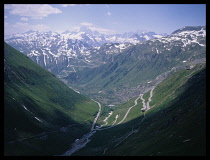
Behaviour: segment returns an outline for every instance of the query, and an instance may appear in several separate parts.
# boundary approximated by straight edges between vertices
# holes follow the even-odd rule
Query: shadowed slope
[[[75,92],[69,88],[52,74],[38,65],[21,53],[11,47],[5,43],[4,46],[4,129],[5,155],[52,155],[61,153],[78,137],[89,131],[95,115],[98,110],[98,105],[93,101]]]

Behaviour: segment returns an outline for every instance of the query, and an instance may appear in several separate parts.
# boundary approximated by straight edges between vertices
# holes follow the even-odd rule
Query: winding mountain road
[[[137,102],[140,97],[136,97],[138,98],[134,101],[134,105],[129,108],[124,117],[121,121],[116,124],[117,125],[122,123],[126,118],[131,109],[138,104]]]
[[[147,106],[147,110],[151,109],[150,108],[149,104],[151,101],[152,95],[153,97],[153,93],[154,87],[150,92],[150,97],[148,99]]]
[[[142,101],[143,107],[141,110],[146,110],[147,108],[146,104],[145,103],[145,99],[143,98],[143,94],[140,94],[140,97]]]
[[[130,107],[129,108],[126,113],[122,120],[116,124],[115,124],[119,116],[120,115],[116,115],[114,123],[110,127],[102,128],[100,128],[105,125],[100,125],[102,126],[95,128],[94,128],[97,121],[100,115],[101,111],[101,104],[98,102],[92,99],[92,100],[98,104],[99,108],[99,110],[94,120],[92,125],[91,130],[90,132],[84,135],[83,136],[82,138],[78,139],[77,138],[73,144],[72,143],[72,148],[63,154],[59,156],[70,156],[77,151],[82,148],[85,147],[88,142],[90,142],[90,140],[89,138],[98,130],[102,130],[111,128],[120,124],[126,119],[131,109],[138,104],[138,99],[141,98],[143,106],[143,109],[145,109],[144,116],[140,123],[139,124],[145,119],[145,112],[150,109],[149,103],[150,103],[152,99],[154,87],[150,92],[150,96],[148,99],[147,105],[146,106],[145,101],[143,97],[143,94],[140,94],[139,97],[136,98],[134,102],[134,105]],[[121,139],[114,147],[119,145],[120,143],[126,139],[132,134],[138,132],[139,129],[133,130],[134,125],[132,128],[132,131],[128,133],[122,137],[122,141]],[[112,115],[112,112],[110,112],[108,117],[106,117],[104,121],[106,122],[105,126],[106,124],[107,126],[107,122],[108,118]],[[103,154],[105,154],[106,150],[110,148],[106,148]]]
[[[107,120],[108,120],[111,115],[112,115],[113,111],[111,111],[107,117],[106,116],[104,120],[102,120],[106,123],[104,124],[102,124],[101,127],[102,127],[108,124]]]
[[[153,94],[153,91],[155,87],[150,91],[150,97],[148,99],[147,106],[145,103],[145,99],[143,98],[143,94],[139,94],[141,95],[135,100],[136,103],[135,104],[137,105],[137,102],[138,98],[141,98],[144,110],[145,109],[146,109],[144,113],[144,116],[140,122],[139,124],[138,122],[138,125],[142,123],[145,118],[145,115],[146,111],[150,109],[149,103],[151,102]],[[114,147],[116,147],[117,146],[131,135],[134,133],[138,132],[140,130],[138,129],[133,130],[134,125],[132,128],[132,132],[131,130],[128,134],[127,132],[123,137],[122,135],[122,140],[115,145]],[[107,148],[106,149],[107,151]]]

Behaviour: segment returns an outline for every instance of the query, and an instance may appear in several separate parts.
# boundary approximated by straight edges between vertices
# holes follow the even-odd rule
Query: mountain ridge
[[[60,34],[55,32],[50,32],[52,31],[47,32],[29,31],[22,34],[10,35],[5,36],[5,41],[13,47],[22,52],[31,58],[35,62],[57,75],[63,70],[72,70],[72,68],[67,66],[71,65],[70,64],[69,59],[70,57],[76,64],[78,60],[84,61],[85,59],[89,60],[89,64],[86,64],[88,68],[92,66],[90,59],[98,59],[96,53],[100,52],[98,48],[107,43],[118,43],[122,44],[127,45],[127,43],[131,44],[135,44],[141,41],[148,40],[146,39],[156,38],[152,35],[162,36],[155,33],[147,35],[147,33],[142,33],[141,37],[137,38],[131,38],[133,33],[129,33],[109,35],[102,34],[95,30],[92,30],[87,27],[83,26],[83,27],[77,30],[73,31],[66,31]],[[116,54],[113,50],[111,53]],[[99,65],[101,64],[99,60]]]

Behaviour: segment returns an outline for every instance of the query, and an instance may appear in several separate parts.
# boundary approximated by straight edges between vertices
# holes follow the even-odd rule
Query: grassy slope
[[[77,88],[86,95],[90,95],[93,97],[98,98],[98,100],[106,104],[112,103],[117,101],[122,103],[122,97],[134,97],[128,93],[130,93],[129,89],[133,90],[132,92],[136,94],[135,90],[137,86],[148,85],[147,82],[155,79],[159,75],[175,67],[180,66],[185,66],[192,62],[196,59],[205,58],[205,48],[198,45],[193,46],[186,46],[185,51],[181,50],[181,46],[173,46],[171,51],[165,50],[162,43],[148,41],[143,44],[139,44],[128,48],[120,54],[113,58],[113,61],[100,66],[96,68],[83,70],[82,72],[72,73],[65,78],[73,87]],[[157,52],[151,49],[157,47],[163,52],[160,54],[155,53]],[[183,63],[184,59],[189,61],[187,63]],[[99,93],[99,91],[103,91]]]
[[[128,155],[165,155],[163,156],[172,155],[178,156],[181,155],[206,155],[205,146],[205,140],[206,136],[205,129],[205,108],[206,104],[205,89],[205,67],[203,70],[203,65],[198,65],[191,70],[182,70],[170,77],[158,86],[154,91],[154,96],[151,105],[156,106],[147,112],[148,117],[142,125],[140,129],[142,131],[133,136],[129,137],[123,144],[117,148],[112,150],[108,155],[119,155],[125,153]],[[133,146],[130,148],[128,153],[128,146]],[[196,72],[199,70],[201,72]]]
[[[124,117],[127,111],[130,107],[134,105],[134,100],[137,98],[133,98],[131,99],[125,103],[119,105],[114,107],[110,107],[110,108],[106,106],[107,107],[103,107],[101,114],[98,121],[96,122],[99,124],[104,124],[103,120],[107,117],[109,112],[112,111],[113,111],[112,115],[110,116],[108,120],[108,124],[105,126],[108,127],[112,125],[112,124],[115,120],[116,115],[119,115],[119,117],[116,122],[117,123],[119,123]],[[128,116],[122,123],[122,124],[134,119],[138,117],[143,115],[143,113],[141,111],[141,106],[142,108],[141,102],[142,101],[138,100],[138,104],[130,110],[129,115],[133,115],[132,116]]]
[[[62,82],[49,72],[33,62],[27,57],[5,43],[4,46],[4,127],[5,155],[50,155],[62,153],[66,151],[74,140],[89,131],[91,125],[98,110],[98,105],[94,102],[70,89]],[[22,141],[8,144],[7,142],[14,141],[18,139],[33,137],[34,135],[36,137]],[[68,126],[69,125],[73,125],[72,127],[68,127],[65,132],[60,132],[60,128]],[[40,138],[40,134],[46,135],[44,140]],[[35,117],[39,118],[42,122],[38,121]],[[24,109],[23,105],[29,110],[29,111]],[[47,133],[52,132],[54,133]]]
[[[134,156],[138,155],[141,156],[146,156],[150,155],[154,156],[158,155],[169,156],[178,156],[183,155],[187,156],[192,155],[196,155],[200,156],[206,154],[206,125],[205,121],[206,93],[205,91],[206,87],[206,73],[204,64],[200,64],[189,70],[182,70],[169,77],[160,84],[154,89],[152,100],[149,105],[154,107],[146,112],[146,117],[142,123],[138,124],[143,118],[142,114],[136,115],[139,107],[133,108],[128,116],[131,120],[110,129],[97,132],[92,138],[92,139],[88,146],[75,153],[74,155],[114,155],[119,156],[125,155]],[[133,126],[133,130],[137,130],[139,131],[128,136],[132,129]],[[148,99],[149,95],[149,91],[144,97]],[[142,105],[140,99],[137,104]],[[106,148],[108,148],[104,154],[103,153]],[[127,139],[122,140],[127,137]]]

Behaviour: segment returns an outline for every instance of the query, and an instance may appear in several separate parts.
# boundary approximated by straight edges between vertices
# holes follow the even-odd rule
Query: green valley
[[[189,70],[187,69],[181,70],[175,73],[166,79],[154,89],[152,98],[150,104],[150,109],[145,112],[141,112],[142,104],[140,98],[138,101],[138,105],[132,108],[125,121],[121,124],[105,130],[102,128],[93,136],[90,143],[84,148],[72,155],[86,155],[93,156],[91,155],[110,156],[202,156],[206,155],[206,90],[206,70],[205,63],[201,63]],[[117,109],[113,109],[113,115],[125,113],[128,109],[128,107],[134,105],[131,103],[135,100],[132,99]],[[150,92],[146,92],[143,96],[147,102]],[[109,124],[113,123],[113,118],[111,115]]]
[[[78,138],[89,131],[98,111],[98,105],[93,101],[75,92],[69,88],[48,71],[33,62],[27,57],[5,43],[4,46],[4,134],[5,138],[4,147],[5,147],[4,151],[5,155],[53,155],[60,154],[69,148],[70,144],[77,138]]]
[[[139,90],[143,93],[145,93],[164,79],[175,72],[181,69],[189,68],[194,65],[201,62],[205,61],[206,53],[206,49],[205,45],[196,43],[189,44],[191,43],[184,44],[191,40],[190,36],[194,37],[188,33],[183,38],[182,31],[181,34],[179,29],[173,34],[164,38],[149,40],[129,47],[111,59],[105,64],[95,68],[86,68],[81,71],[72,73],[62,79],[71,86],[79,90],[82,94],[87,95],[107,105],[112,104],[118,104],[123,103],[134,97],[135,97],[139,94]],[[199,35],[198,38],[199,42],[205,43],[205,37]],[[205,27],[198,27],[200,30],[205,31]],[[188,29],[193,29],[197,30],[197,27],[185,28]],[[182,39],[187,38],[184,40]]]
[[[104,41],[109,37],[84,27],[77,32],[71,32],[67,31],[61,34],[50,32],[41,33],[33,31],[22,34],[8,36],[8,41],[16,47],[14,48],[4,42],[4,156],[11,156],[206,156],[206,26],[187,26],[177,30],[166,36],[157,35],[153,32],[143,33],[141,35],[135,34],[129,38],[127,34],[115,36]],[[126,36],[130,42],[117,43],[117,36],[122,41]],[[137,43],[137,39],[147,39]],[[24,50],[24,54],[15,49]],[[108,43],[115,39],[116,43]],[[89,38],[90,34],[94,38]]]

